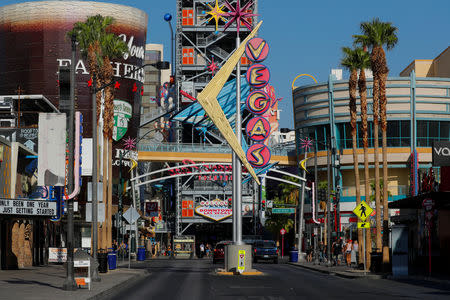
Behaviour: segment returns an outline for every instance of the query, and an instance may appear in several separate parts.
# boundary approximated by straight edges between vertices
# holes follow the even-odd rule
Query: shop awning
[[[435,202],[435,209],[450,209],[450,192],[427,192],[429,193],[424,193],[413,197],[409,197],[395,201],[389,203],[388,207],[391,209],[421,209],[422,207],[423,200],[429,198],[433,199]]]

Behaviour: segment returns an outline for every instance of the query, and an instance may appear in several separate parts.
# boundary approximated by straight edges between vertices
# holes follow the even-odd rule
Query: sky
[[[398,45],[386,54],[391,76],[396,76],[415,59],[433,59],[450,45],[449,33],[450,29],[450,0],[379,0],[375,1],[355,0],[338,1],[334,0],[309,1],[297,0],[258,0],[258,8],[259,20],[264,21],[258,35],[270,44],[269,57],[264,61],[271,73],[270,85],[274,86],[278,97],[283,98],[280,103],[281,114],[280,127],[293,128],[292,97],[291,83],[297,75],[305,73],[313,75],[320,82],[326,82],[331,69],[340,68],[340,61],[342,57],[342,47],[352,45],[352,34],[359,34],[359,23],[378,17],[383,21],[390,22],[398,28]],[[173,25],[175,30],[176,0],[110,0],[101,2],[115,3],[132,6],[143,10],[149,15],[147,43],[164,44],[166,59],[170,61],[170,28],[163,18],[165,13],[170,13],[174,16]],[[313,83],[312,78],[302,77],[295,82],[296,87]],[[0,5],[4,5],[25,2],[14,0],[0,0]],[[348,73],[344,71],[344,78],[348,78]]]

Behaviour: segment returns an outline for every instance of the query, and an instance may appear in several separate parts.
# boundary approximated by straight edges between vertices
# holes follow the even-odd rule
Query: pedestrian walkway
[[[66,271],[63,265],[51,265],[40,267],[33,267],[17,270],[10,270],[0,271],[0,299],[22,299],[26,300],[31,299],[62,299],[66,300],[71,299],[106,299],[114,293],[117,293],[120,289],[125,288],[139,280],[145,278],[149,273],[143,268],[139,268],[139,263],[133,262],[132,265],[133,269],[128,269],[127,265],[119,264],[119,268],[115,270],[109,270],[108,273],[100,273],[101,282],[92,282],[90,291],[86,288],[78,289],[75,291],[66,291],[61,288],[66,278]]]
[[[380,274],[374,274],[368,271],[364,273],[364,270],[360,270],[355,268],[344,265],[336,266],[329,266],[325,263],[316,264],[312,262],[289,262],[289,264],[315,271],[327,274],[334,275],[346,278],[354,279],[365,278],[376,279],[380,279],[384,276]]]

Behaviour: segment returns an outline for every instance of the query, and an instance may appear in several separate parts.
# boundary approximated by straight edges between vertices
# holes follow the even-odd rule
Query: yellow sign
[[[357,205],[353,211],[354,214],[358,216],[361,221],[365,221],[370,215],[373,211],[373,210],[365,201],[361,201],[359,205]]]
[[[230,146],[239,158],[242,163],[247,169],[257,183],[261,184],[253,168],[248,161],[244,152],[233,130],[217,100],[217,97],[230,75],[236,65],[240,60],[245,50],[245,47],[248,41],[255,36],[262,23],[261,20],[258,24],[242,43],[239,48],[237,48],[233,54],[220,69],[210,82],[206,86],[201,93],[197,95],[197,99],[200,104],[227,141]]]
[[[363,228],[370,229],[370,222],[358,222],[357,225],[358,228]]]
[[[239,254],[238,266],[238,270],[241,274],[245,269],[245,255],[246,251],[244,250],[239,250],[238,254]]]

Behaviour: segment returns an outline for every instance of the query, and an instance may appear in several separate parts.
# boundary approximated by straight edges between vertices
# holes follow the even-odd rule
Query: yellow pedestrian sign
[[[370,215],[373,211],[373,210],[365,201],[361,201],[359,205],[357,205],[353,211],[354,214],[358,216],[361,221],[365,221]]]
[[[370,222],[358,222],[357,225],[358,228],[363,228],[370,229]]]

